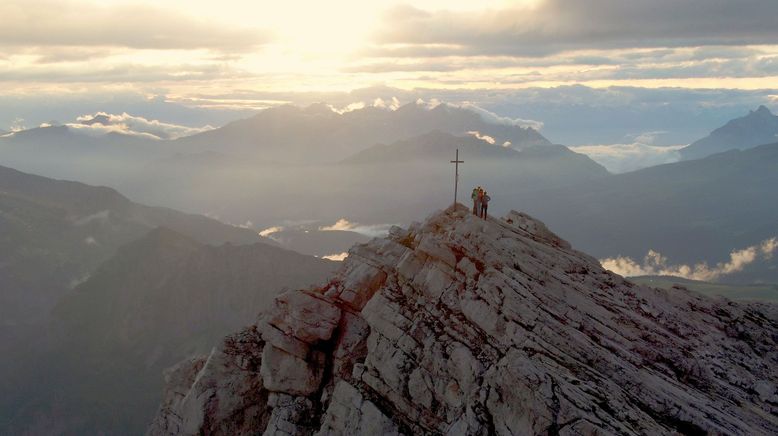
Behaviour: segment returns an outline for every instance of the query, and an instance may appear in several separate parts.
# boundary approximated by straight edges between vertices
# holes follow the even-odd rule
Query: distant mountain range
[[[501,146],[491,143],[493,138],[478,137],[474,135],[456,136],[438,130],[387,145],[377,144],[360,152],[342,161],[348,164],[399,164],[422,163],[437,164],[449,162],[457,149],[462,157],[467,157],[471,164],[486,164],[499,162],[511,166],[509,171],[518,173],[540,165],[548,165],[559,179],[574,178],[586,179],[609,175],[606,169],[582,154],[576,153],[564,146],[549,144],[538,146],[527,146],[518,150],[509,146]]]
[[[75,182],[55,180],[24,173],[5,167],[0,167],[0,241],[0,287],[4,290],[0,295],[0,317],[3,321],[3,329],[19,324],[33,323],[42,318],[66,291],[85,279],[101,263],[113,255],[117,248],[144,235],[155,227],[165,226],[190,236],[203,243],[220,244],[227,242],[240,244],[260,242],[262,238],[250,230],[227,225],[203,216],[186,214],[166,208],[150,207],[135,203],[110,188],[90,186]]]
[[[732,300],[751,301],[764,301],[778,303],[778,284],[757,284],[739,285],[715,283],[693,280],[670,276],[639,276],[637,277],[630,277],[629,280],[637,284],[675,291],[682,289],[686,289],[710,296],[721,296]]]
[[[114,132],[89,134],[63,125],[50,126],[38,127],[15,132],[11,135],[0,138],[0,149],[5,154],[24,153],[39,153],[39,158],[43,160],[52,157],[65,157],[69,156],[83,157],[89,155],[103,155],[123,158],[134,156],[160,154],[163,141],[152,141],[147,138]]]
[[[339,264],[261,243],[242,245],[225,244],[220,246],[207,245],[169,229],[161,227],[148,233],[145,237],[119,248],[116,255],[101,265],[87,280],[65,296],[53,312],[56,324],[69,340],[75,337],[89,338],[99,350],[114,346],[132,353],[149,365],[157,365],[160,360],[170,362],[169,353],[180,354],[177,349],[193,336],[201,336],[214,329],[219,331],[228,326],[240,326],[252,320],[258,311],[271,301],[273,296],[285,287],[306,286],[334,271]],[[206,343],[196,351],[206,352],[212,344]]]
[[[474,132],[466,135],[456,135],[436,130],[431,132],[400,140],[388,145],[378,144],[361,151],[347,158],[342,162],[355,164],[376,163],[394,163],[429,162],[438,163],[451,157],[455,149],[459,149],[462,155],[477,160],[527,159],[540,158],[574,157],[581,162],[590,162],[586,156],[573,152],[565,146],[548,144],[538,145],[528,145],[518,149],[508,145],[501,145],[493,138],[487,135],[478,135]],[[591,162],[590,168],[602,169],[598,164]]]
[[[467,162],[463,170],[462,185],[483,185],[502,192],[544,189],[608,175],[605,169],[584,155],[573,153],[565,147],[553,144],[532,128],[486,120],[473,110],[443,104],[433,108],[413,103],[394,110],[369,107],[339,114],[323,103],[304,108],[285,106],[268,109],[251,118],[178,140],[154,140],[117,134],[89,137],[67,127],[39,128],[0,139],[0,158],[17,168],[49,176],[115,187],[137,201],[204,213],[238,224],[250,221],[260,228],[272,227],[283,221],[334,221],[343,218],[374,224],[401,223],[446,205],[450,188],[449,162],[458,146]],[[405,164],[406,168],[377,171],[355,163]]]
[[[732,120],[723,126],[715,130],[708,136],[699,140],[680,150],[682,157],[687,160],[701,158],[725,151],[737,149],[742,150],[765,144],[778,142],[778,116],[773,115],[767,107],[761,106],[756,110],[751,112],[746,116]]]
[[[21,367],[13,368],[14,377],[2,383],[4,397],[0,402],[0,422],[12,422],[8,427],[0,427],[2,434],[25,434],[44,422],[66,423],[63,432],[69,434],[139,434],[150,419],[159,400],[163,369],[190,355],[207,353],[224,334],[248,324],[284,289],[307,286],[328,277],[338,264],[263,244],[210,246],[166,228],[157,228],[138,240],[124,246],[56,305],[48,338],[36,338],[34,350],[12,354]]]
[[[711,263],[728,260],[729,253],[761,242],[778,234],[778,143],[741,151],[733,150],[703,159],[664,165],[594,180],[579,185],[533,193],[525,196],[518,195],[503,201],[528,211],[546,221],[577,246],[601,258],[622,255],[641,260],[649,249],[657,250],[675,263],[694,264],[705,260]],[[725,280],[778,282],[778,269],[774,258],[769,262],[756,265],[740,274],[727,276]]]
[[[207,352],[224,333],[250,322],[278,291],[323,280],[338,264],[278,248],[276,243],[251,230],[228,225],[210,218],[134,203],[112,189],[50,179],[0,166],[0,350],[4,356],[0,365],[0,434],[48,433],[85,434],[136,434],[142,431],[159,400],[163,368],[193,353]]]
[[[374,145],[347,158],[341,162],[351,164],[378,164],[422,162],[426,161],[434,163],[446,162],[446,159],[451,160],[455,149],[459,149],[462,155],[471,159],[484,160],[516,159],[521,156],[521,152],[509,147],[496,146],[474,136],[458,136],[436,130],[428,133],[397,141],[388,145],[380,144]],[[542,147],[551,147],[549,144]]]
[[[526,146],[549,145],[549,141],[532,128],[513,125],[500,125],[487,122],[476,112],[443,104],[431,109],[411,102],[395,110],[370,107],[338,114],[325,104],[317,104],[304,108],[285,106],[268,109],[251,118],[234,122],[218,129],[201,133],[174,141],[176,149],[192,151],[217,150],[227,153],[250,157],[263,161],[274,161],[290,163],[318,163],[339,161],[376,143],[390,143],[437,130],[457,135],[463,135],[470,131],[490,136],[499,144],[510,143],[512,147],[521,148]]]

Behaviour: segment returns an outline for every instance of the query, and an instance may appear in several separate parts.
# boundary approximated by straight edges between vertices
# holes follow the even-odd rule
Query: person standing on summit
[[[480,202],[479,200],[481,187],[477,187],[472,190],[471,198],[473,202],[473,215],[479,216],[480,212]]]
[[[491,199],[487,192],[483,190],[483,194],[480,200],[481,204],[481,210],[480,212],[481,218],[485,219],[487,218],[488,206],[489,202]]]

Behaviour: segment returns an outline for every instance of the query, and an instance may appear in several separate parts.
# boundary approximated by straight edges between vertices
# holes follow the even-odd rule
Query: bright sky
[[[126,90],[175,96],[210,95],[215,99],[258,91],[343,91],[380,84],[400,88],[503,89],[582,84],[594,87],[621,85],[652,87],[727,88],[751,89],[778,88],[778,26],[773,25],[778,6],[775,0],[644,0],[626,3],[622,0],[428,0],[409,3],[389,0],[272,1],[206,0],[129,1],[43,0],[4,0],[0,5],[0,84],[5,94],[78,93],[93,90]]]

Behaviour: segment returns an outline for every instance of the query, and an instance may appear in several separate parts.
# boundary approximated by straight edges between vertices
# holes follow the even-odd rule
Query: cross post
[[[458,147],[456,150],[455,160],[449,162],[456,164],[455,165],[455,179],[454,200],[454,204],[455,206],[457,202],[458,186],[458,167],[459,163],[464,163],[464,161],[459,160],[458,153]]]

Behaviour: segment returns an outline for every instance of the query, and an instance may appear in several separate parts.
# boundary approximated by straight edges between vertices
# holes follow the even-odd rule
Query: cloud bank
[[[243,51],[252,49],[269,41],[270,35],[265,32],[217,25],[204,17],[196,18],[181,12],[154,6],[122,4],[118,5],[86,4],[70,0],[4,0],[0,5],[0,46],[41,46],[118,47],[140,49],[206,49],[220,51]]]
[[[95,135],[101,135],[109,133],[119,133],[134,136],[138,136],[161,140],[175,139],[213,129],[212,125],[197,128],[162,122],[158,120],[150,120],[145,118],[124,113],[120,115],[97,112],[96,114],[79,116],[76,123],[67,123],[66,126],[81,133]]]
[[[352,222],[344,218],[342,218],[332,225],[319,227],[319,231],[350,231],[362,234],[363,235],[371,237],[378,237],[385,236],[393,224],[362,225],[362,224]]]
[[[638,142],[628,144],[590,145],[570,147],[573,151],[587,155],[596,162],[602,165],[609,171],[613,173],[622,173],[658,165],[677,162],[681,160],[679,150],[686,145],[668,146],[656,146]]]
[[[774,237],[753,246],[730,252],[730,261],[718,263],[714,266],[710,266],[705,262],[694,265],[669,265],[666,257],[653,250],[649,251],[641,264],[628,257],[607,258],[600,261],[604,268],[626,277],[652,275],[673,276],[702,281],[715,281],[724,276],[742,271],[747,266],[760,259],[765,260],[771,259],[778,248],[778,238]]]
[[[407,54],[424,56],[461,54],[542,56],[572,50],[659,47],[690,47],[732,45],[757,45],[778,43],[778,28],[775,24],[775,18],[778,14],[778,3],[772,0],[683,0],[624,1],[620,0],[544,0],[531,7],[462,12],[452,11],[428,11],[406,5],[393,8],[384,16],[386,25],[377,32],[376,39],[381,44],[402,44]],[[421,53],[416,53],[408,47],[414,48]]]
[[[156,2],[97,2],[93,0],[7,0],[0,3],[0,82],[10,82],[5,91],[39,95],[42,87],[54,93],[68,93],[79,85],[81,89],[165,90],[186,98],[205,89],[239,93],[254,89],[314,90],[353,89],[379,83],[405,88],[420,87],[455,90],[483,88],[504,90],[522,87],[583,83],[599,87],[628,82],[645,86],[772,88],[778,73],[778,26],[774,25],[778,4],[773,0],[565,0],[413,2],[413,7],[400,0],[389,0],[368,4],[352,0],[334,6],[306,4],[304,8],[290,2]]]
[[[517,118],[513,118],[499,115],[481,107],[472,102],[464,102],[457,104],[449,104],[452,106],[470,110],[479,114],[485,122],[500,125],[515,126],[534,129],[538,131],[542,130],[544,124],[540,121]]]

